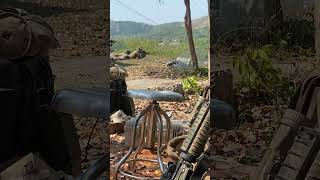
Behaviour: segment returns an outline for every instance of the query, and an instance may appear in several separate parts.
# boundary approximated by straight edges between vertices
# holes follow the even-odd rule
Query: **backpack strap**
[[[48,74],[48,78],[46,82],[46,87],[50,88],[49,89],[49,92],[53,94],[52,95],[54,94],[54,85],[55,77],[52,71],[52,69],[49,62],[49,57],[44,57],[46,58],[43,58],[38,62],[42,65],[43,69],[44,71],[45,69],[47,76]]]
[[[50,66],[46,60],[42,57],[37,57],[40,59],[26,59],[22,61],[17,62],[21,67],[21,71],[23,71],[26,76],[25,76],[27,84],[26,87],[30,87],[30,93],[32,93],[33,99],[32,103],[34,107],[37,111],[46,111],[51,101],[51,99],[54,93],[54,80],[51,67]]]

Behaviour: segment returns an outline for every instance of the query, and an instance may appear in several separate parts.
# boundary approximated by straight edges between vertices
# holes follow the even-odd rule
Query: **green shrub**
[[[257,49],[252,48],[248,48],[244,51],[244,55],[239,58],[236,58],[233,63],[233,67],[237,69],[239,73],[240,77],[240,88],[245,88],[249,90],[250,94],[254,94],[254,97],[262,97],[267,100],[271,98],[272,102],[283,103],[288,103],[290,98],[293,93],[293,88],[290,84],[288,80],[282,77],[280,70],[273,67],[272,62],[270,56],[273,51],[273,45],[266,45],[262,47]]]
[[[195,93],[199,95],[200,95],[202,89],[198,82],[199,81],[198,77],[194,76],[191,76],[184,78],[182,81],[183,88],[186,93]]]
[[[158,56],[158,57],[175,58],[180,56],[183,57],[190,57],[190,54],[188,45],[187,41],[181,41],[176,43],[176,44],[168,42],[166,42],[138,37],[132,38],[133,37],[129,38],[120,38],[114,39],[118,42],[112,46],[112,50],[116,52],[124,52],[127,50],[133,51],[137,49],[138,48],[142,48],[146,51],[151,55]],[[195,40],[195,44],[198,57],[199,61],[207,61],[208,57],[208,50],[209,46],[208,43],[208,39],[202,38]],[[163,44],[164,45],[159,44],[162,42]]]

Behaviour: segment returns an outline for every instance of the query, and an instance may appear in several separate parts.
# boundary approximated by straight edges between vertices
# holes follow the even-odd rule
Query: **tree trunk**
[[[194,69],[198,69],[198,61],[196,53],[193,39],[192,24],[191,15],[190,4],[190,0],[184,0],[185,6],[186,6],[185,23],[185,27],[187,35],[189,46],[191,57],[192,62],[193,66]]]
[[[314,18],[315,24],[315,41],[316,57],[317,64],[319,67],[320,61],[320,2],[319,0],[315,0]]]

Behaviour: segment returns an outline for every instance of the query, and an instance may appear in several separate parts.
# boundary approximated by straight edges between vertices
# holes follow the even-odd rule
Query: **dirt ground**
[[[211,135],[211,144],[212,148],[211,153],[212,162],[211,177],[215,177],[212,179],[225,180],[248,180],[251,174],[258,166],[262,158],[264,153],[268,146],[278,125],[279,117],[285,107],[278,109],[274,106],[268,105],[260,105],[249,110],[252,116],[233,130],[216,130]],[[154,75],[150,77],[145,74],[148,74],[140,69],[151,69],[152,73],[153,66],[149,68],[149,64],[139,66],[136,62],[140,60],[128,60],[120,62],[124,66],[128,64],[127,68],[129,75],[128,82],[129,88],[139,89],[145,87],[153,88],[162,83],[164,86],[181,81],[181,79],[177,79],[160,76],[158,77]],[[172,119],[177,119],[182,118],[187,119],[197,99],[197,96],[189,97],[182,103],[162,103],[161,106],[168,112],[173,112]],[[123,134],[115,134],[110,135],[111,145],[110,157],[111,173],[114,169],[114,164],[122,158],[128,149],[125,145],[125,138]],[[146,102],[136,100],[135,102],[138,112],[142,110],[146,105]],[[153,169],[145,165],[141,165],[138,170],[138,172],[143,172],[147,169]],[[162,68],[161,72],[169,72],[162,66],[165,62],[163,61],[156,66]],[[145,175],[157,176],[157,171],[151,171],[154,173],[142,173]],[[152,157],[148,152],[144,152],[140,155],[143,156]]]
[[[109,83],[107,76],[107,56],[85,56],[83,57],[75,57],[71,59],[60,60],[51,62],[52,67],[53,71],[56,76],[55,87],[57,89],[77,87],[107,87]]]
[[[128,89],[152,89],[156,90],[160,89],[165,90],[169,90],[172,86],[180,83],[181,85],[182,80],[181,76],[171,69],[167,68],[166,63],[171,59],[152,56],[147,56],[143,59],[134,59],[119,61],[116,62],[117,64],[126,68],[128,72],[128,77],[126,78]],[[191,118],[189,116],[197,100],[198,96],[196,95],[185,95],[185,101],[181,102],[161,102],[160,105],[163,110],[168,114],[171,120],[187,120]],[[110,162],[111,174],[115,174],[114,173],[115,164],[127,153],[128,148],[125,144],[126,139],[123,133],[119,134],[110,134]],[[160,174],[159,170],[155,164],[142,163],[138,165],[137,170],[138,174],[151,177],[157,176],[161,175]],[[148,105],[149,101],[140,100],[135,99],[134,101],[137,112],[140,112]],[[145,150],[138,156],[140,157],[154,159],[155,155],[149,151]],[[204,85],[208,83],[205,79],[200,81],[201,86],[206,86]]]
[[[107,62],[106,56],[85,54],[81,50],[77,51],[81,54],[73,54],[73,51],[65,50],[71,47],[66,45],[59,49],[53,51],[51,58],[51,62],[54,73],[56,76],[55,88],[58,90],[63,88],[86,87],[106,87],[108,83],[106,74],[107,70]],[[165,63],[169,59],[162,59],[154,63],[150,63],[149,59],[147,58],[142,61],[138,60],[129,60],[119,65],[123,65],[127,68],[129,75],[127,81],[128,85],[128,89],[142,89],[164,87],[179,83],[181,83],[181,78],[172,78],[170,71],[166,70]],[[92,137],[89,153],[88,157],[89,161],[84,161],[82,165],[84,169],[88,167],[90,163],[101,155],[108,146],[107,130],[104,123],[99,123]],[[161,103],[161,107],[169,114],[172,119],[188,119],[189,115],[196,100],[197,96],[187,96],[185,101],[182,103]],[[76,126],[80,137],[80,143],[82,148],[83,156],[90,131],[95,121],[94,119],[90,119],[83,117],[75,117]],[[110,153],[111,161],[110,161],[112,168],[115,162],[123,155],[126,149],[123,143],[124,134],[110,135],[111,141]],[[148,102],[144,101],[135,100],[135,105],[138,113],[146,106]],[[66,53],[66,55],[58,56],[61,53]],[[155,61],[158,59],[151,58]],[[160,66],[162,70],[158,70]]]

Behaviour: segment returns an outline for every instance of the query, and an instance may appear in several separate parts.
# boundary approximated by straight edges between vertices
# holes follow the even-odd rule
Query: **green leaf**
[[[270,102],[279,102],[279,97],[284,100],[282,102],[286,102],[290,99],[289,97],[294,93],[290,93],[293,89],[281,75],[281,71],[274,67],[273,66],[270,56],[273,50],[273,45],[266,45],[256,50],[249,48],[245,49],[244,53],[238,60],[233,62],[235,67],[237,64],[240,75],[239,79],[241,88],[245,88],[250,89],[251,93],[255,96],[266,96],[268,93],[267,97],[262,97],[267,99],[270,98]]]
[[[243,71],[244,67],[242,66],[244,66],[242,62],[239,62],[238,67],[239,74],[243,74]]]
[[[201,88],[198,83],[198,79],[199,80],[196,76],[190,76],[192,77],[187,77],[182,80],[182,85],[184,90],[187,92],[195,93],[200,94],[201,90]]]
[[[253,60],[257,59],[258,55],[258,51],[256,50],[254,50],[252,54],[251,60]]]
[[[266,59],[268,61],[270,59],[268,55],[265,51],[260,49],[261,50],[258,50],[259,57],[263,60],[265,61]]]
[[[274,45],[270,44],[268,44],[263,46],[262,45],[261,50],[262,50],[268,55],[272,55],[274,47]]]

